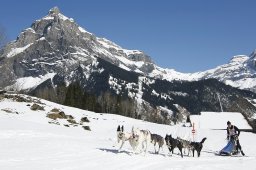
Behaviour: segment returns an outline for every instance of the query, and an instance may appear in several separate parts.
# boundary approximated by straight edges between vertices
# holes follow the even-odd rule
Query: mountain
[[[223,82],[228,85],[242,89],[246,89],[251,91],[256,92],[256,78],[256,55],[254,51],[249,57],[244,55],[242,55],[234,56],[228,64],[222,65],[210,70],[205,71],[200,73],[194,73],[193,77],[196,77],[196,75],[200,75],[200,79],[204,79],[213,78],[217,79],[222,82]]]
[[[105,112],[119,114],[145,120],[161,123],[171,124],[185,120],[191,114],[198,114],[202,111],[220,111],[222,106],[224,111],[230,111],[241,112],[252,126],[256,126],[255,119],[256,108],[255,107],[255,93],[250,89],[254,87],[253,81],[255,60],[253,53],[251,57],[239,56],[233,58],[229,64],[220,66],[215,69],[203,72],[190,74],[180,73],[170,69],[164,69],[156,65],[148,55],[141,51],[135,50],[127,50],[104,38],[99,38],[82,28],[72,19],[61,14],[58,8],[54,7],[49,11],[48,15],[34,22],[31,27],[22,31],[15,41],[9,42],[0,52],[0,87],[5,89],[18,91],[67,105],[98,112]],[[241,83],[244,78],[250,83]],[[240,90],[228,85],[232,85],[241,88]],[[252,91],[241,90],[245,88]]]
[[[176,72],[175,70],[171,69],[160,69],[158,66],[158,71],[154,70],[156,74],[150,73],[149,76],[158,78],[154,75],[157,75],[162,79],[170,81],[177,80],[196,81],[204,79],[210,79],[212,78],[217,79],[222,82],[226,84],[237,88],[249,90],[253,92],[256,92],[256,78],[256,52],[253,52],[249,57],[245,55],[238,55],[233,57],[228,64],[225,64],[212,69],[201,72],[191,73],[184,73]]]

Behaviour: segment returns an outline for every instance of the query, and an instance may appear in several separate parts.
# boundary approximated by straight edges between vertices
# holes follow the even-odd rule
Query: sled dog
[[[202,139],[201,142],[192,142],[190,143],[193,155],[194,158],[194,152],[196,149],[198,157],[200,157],[200,153],[203,147],[203,144],[204,142],[207,138],[206,137]]]
[[[166,135],[165,139],[166,143],[167,146],[170,152],[173,153],[174,148],[176,148],[176,146],[179,150],[181,154],[181,156],[183,159],[182,148],[183,147],[181,142],[178,140],[171,137],[173,136],[169,135]]]
[[[117,130],[117,141],[119,144],[120,140],[122,142],[120,148],[118,150],[119,153],[120,151],[121,150],[123,146],[126,141],[129,141],[130,144],[134,151],[138,144],[137,143],[136,137],[135,139],[132,134],[133,133],[124,132],[124,126],[122,126],[118,125]]]
[[[134,143],[135,147],[135,152],[139,151],[137,150],[140,149],[141,149],[140,152],[144,151],[144,154],[146,154],[148,146],[151,141],[151,134],[149,130],[141,130],[137,128],[132,127],[134,128],[132,128],[132,133],[133,139],[132,139],[135,144]],[[140,147],[142,148],[138,148],[139,147]]]
[[[165,143],[165,141],[163,137],[157,134],[151,134],[151,143],[154,145],[155,153],[159,153],[161,147],[163,150],[163,146]],[[156,146],[155,148],[156,144],[158,144],[158,151],[156,151]]]
[[[179,137],[177,137],[177,141],[178,139],[182,144],[182,148],[184,148],[183,151],[184,155],[185,153],[185,149],[187,149],[188,153],[188,157],[189,155],[189,154],[192,149],[191,142],[187,140],[183,139]]]

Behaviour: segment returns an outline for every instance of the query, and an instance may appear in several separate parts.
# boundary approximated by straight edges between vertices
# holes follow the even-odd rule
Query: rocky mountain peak
[[[50,15],[57,15],[61,12],[60,11],[58,7],[54,7],[50,9],[48,13]]]
[[[242,63],[248,60],[250,58],[248,56],[244,55],[237,55],[233,57],[230,62]]]
[[[50,9],[47,15],[33,22],[30,28],[24,29],[20,34],[16,40],[8,44],[0,55],[0,58],[5,59],[1,63],[10,62],[4,67],[0,68],[0,72],[6,68],[13,68],[14,70],[8,69],[9,73],[0,74],[0,78],[5,77],[7,83],[0,83],[0,87],[13,84],[16,79],[30,76],[34,77],[47,75],[49,73],[60,73],[68,76],[73,70],[77,68],[77,65],[82,64],[84,69],[98,58],[103,59],[119,67],[128,71],[131,71],[146,75],[154,70],[155,66],[150,57],[143,52],[138,50],[131,50],[125,49],[116,44],[115,43],[104,38],[99,38],[79,26],[74,20],[63,15],[60,11],[58,7],[55,7]],[[14,66],[11,66],[13,59],[15,62]]]

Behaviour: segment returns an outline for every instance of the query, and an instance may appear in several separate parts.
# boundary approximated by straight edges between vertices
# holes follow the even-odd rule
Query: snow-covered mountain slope
[[[83,69],[84,73],[87,77],[91,74],[91,69],[92,65],[97,65],[96,58],[101,58],[126,70],[145,74],[151,70],[152,61],[149,56],[148,56],[141,51],[124,49],[112,42],[104,38],[99,38],[84,29],[75,23],[73,19],[67,17],[60,13],[59,9],[56,7],[49,11],[48,15],[34,22],[31,27],[26,29],[18,36],[17,40],[11,42],[2,49],[0,53],[0,78],[5,81],[0,82],[0,88],[14,83],[23,81],[25,76],[27,78],[43,76],[50,73],[62,74],[66,76],[66,81],[70,82],[72,78],[72,73],[80,64]],[[16,84],[11,87],[15,89],[18,84]],[[24,91],[27,87],[23,86]]]
[[[169,81],[176,80],[199,81],[197,80],[214,78],[224,83],[231,86],[242,89],[246,89],[255,92],[256,82],[256,61],[255,52],[248,56],[250,57],[243,55],[238,55],[233,57],[228,64],[225,64],[212,69],[200,72],[192,73],[181,73],[174,71],[176,70],[165,69],[164,68],[162,72],[165,74],[161,74],[161,72],[156,72],[158,73],[154,75],[160,74],[162,79],[165,79]]]
[[[124,125],[125,131],[131,132],[132,126],[144,129],[148,129],[152,133],[156,133],[162,135],[171,134],[175,137],[179,136],[188,140],[192,138],[191,128],[182,126],[181,124],[172,126],[156,124],[117,115],[96,113],[65,106],[43,100],[22,95],[14,99],[21,102],[13,101],[12,97],[5,98],[0,100],[0,170],[20,170],[35,169],[39,170],[52,169],[70,169],[74,170],[95,169],[127,169],[157,169],[194,170],[203,169],[211,170],[222,169],[232,170],[249,169],[254,169],[256,160],[256,147],[255,145],[256,135],[252,133],[241,132],[240,138],[240,142],[247,157],[225,157],[217,156],[213,153],[219,150],[226,145],[226,132],[221,130],[212,130],[205,124],[195,125],[196,129],[196,133],[195,140],[200,142],[203,137],[207,137],[201,153],[201,158],[184,156],[182,159],[178,154],[178,150],[174,149],[174,153],[171,157],[166,146],[159,154],[154,154],[154,147],[150,143],[149,151],[145,156],[142,154],[133,154],[131,146],[126,142],[121,152],[117,152],[119,146],[116,142],[116,129],[118,125]],[[80,123],[81,117],[87,117],[89,121],[82,124],[73,124],[64,119],[58,119],[54,120],[46,117],[53,109],[58,109],[62,111],[67,115],[72,115],[75,121]],[[232,121],[238,125],[236,126],[247,127],[248,125],[245,120],[236,113]],[[215,116],[215,127],[221,128],[226,128],[226,123],[223,124],[223,117]],[[211,118],[207,117],[208,113],[203,113],[196,119],[203,119],[208,122],[213,122]],[[36,103],[45,109],[33,111],[29,108]],[[84,130],[81,126],[89,126],[91,131]],[[228,113],[215,113],[218,114],[224,114],[230,121]]]
[[[256,62],[255,53],[252,53],[249,57],[244,55],[234,56],[228,64],[225,64],[217,67],[213,69],[209,70],[199,73],[195,73],[191,76],[196,78],[197,74],[201,79],[215,78],[223,82],[228,85],[242,89],[246,89],[255,92],[256,82],[256,67],[255,60]]]
[[[131,50],[125,49],[105,38],[100,38],[89,32],[75,23],[74,19],[67,17],[60,13],[59,9],[56,7],[49,11],[48,15],[34,22],[31,27],[26,29],[18,36],[17,40],[11,42],[4,48],[0,52],[0,79],[1,77],[0,87],[4,87],[9,86],[9,88],[26,90],[31,88],[31,86],[25,86],[22,82],[47,75],[64,74],[67,84],[73,81],[74,71],[79,65],[82,67],[84,74],[87,78],[95,71],[92,67],[97,65],[97,58],[101,58],[119,67],[128,71],[132,71],[153,78],[157,78],[170,81],[179,80],[195,81],[207,78],[215,78],[229,85],[243,89],[247,89],[254,91],[256,83],[255,78],[255,53],[249,56],[235,56],[229,63],[210,70],[196,73],[181,73],[171,69],[165,69],[158,66],[154,63],[148,55],[141,51],[137,50]],[[34,88],[42,82],[35,79]]]

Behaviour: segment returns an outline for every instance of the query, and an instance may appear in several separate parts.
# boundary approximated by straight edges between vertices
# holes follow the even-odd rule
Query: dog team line
[[[197,152],[197,156],[200,157],[200,153],[203,147],[203,144],[206,139],[207,138],[203,138],[200,142],[192,142],[182,139],[178,137],[177,139],[174,138],[170,135],[166,135],[165,138],[157,134],[151,134],[149,130],[141,130],[137,128],[132,127],[132,129],[131,133],[127,132],[124,132],[124,126],[122,126],[118,125],[117,130],[117,142],[120,143],[121,141],[121,145],[117,152],[120,152],[123,146],[126,141],[129,141],[134,153],[138,154],[144,152],[146,155],[149,144],[151,143],[154,145],[155,153],[159,154],[160,148],[163,150],[163,146],[166,145],[171,153],[173,154],[173,149],[177,147],[179,149],[181,157],[183,157],[182,148],[185,154],[185,149],[187,149],[188,155],[188,157],[191,150],[194,158],[194,154],[196,150]],[[156,149],[156,145],[158,145],[158,150]]]

